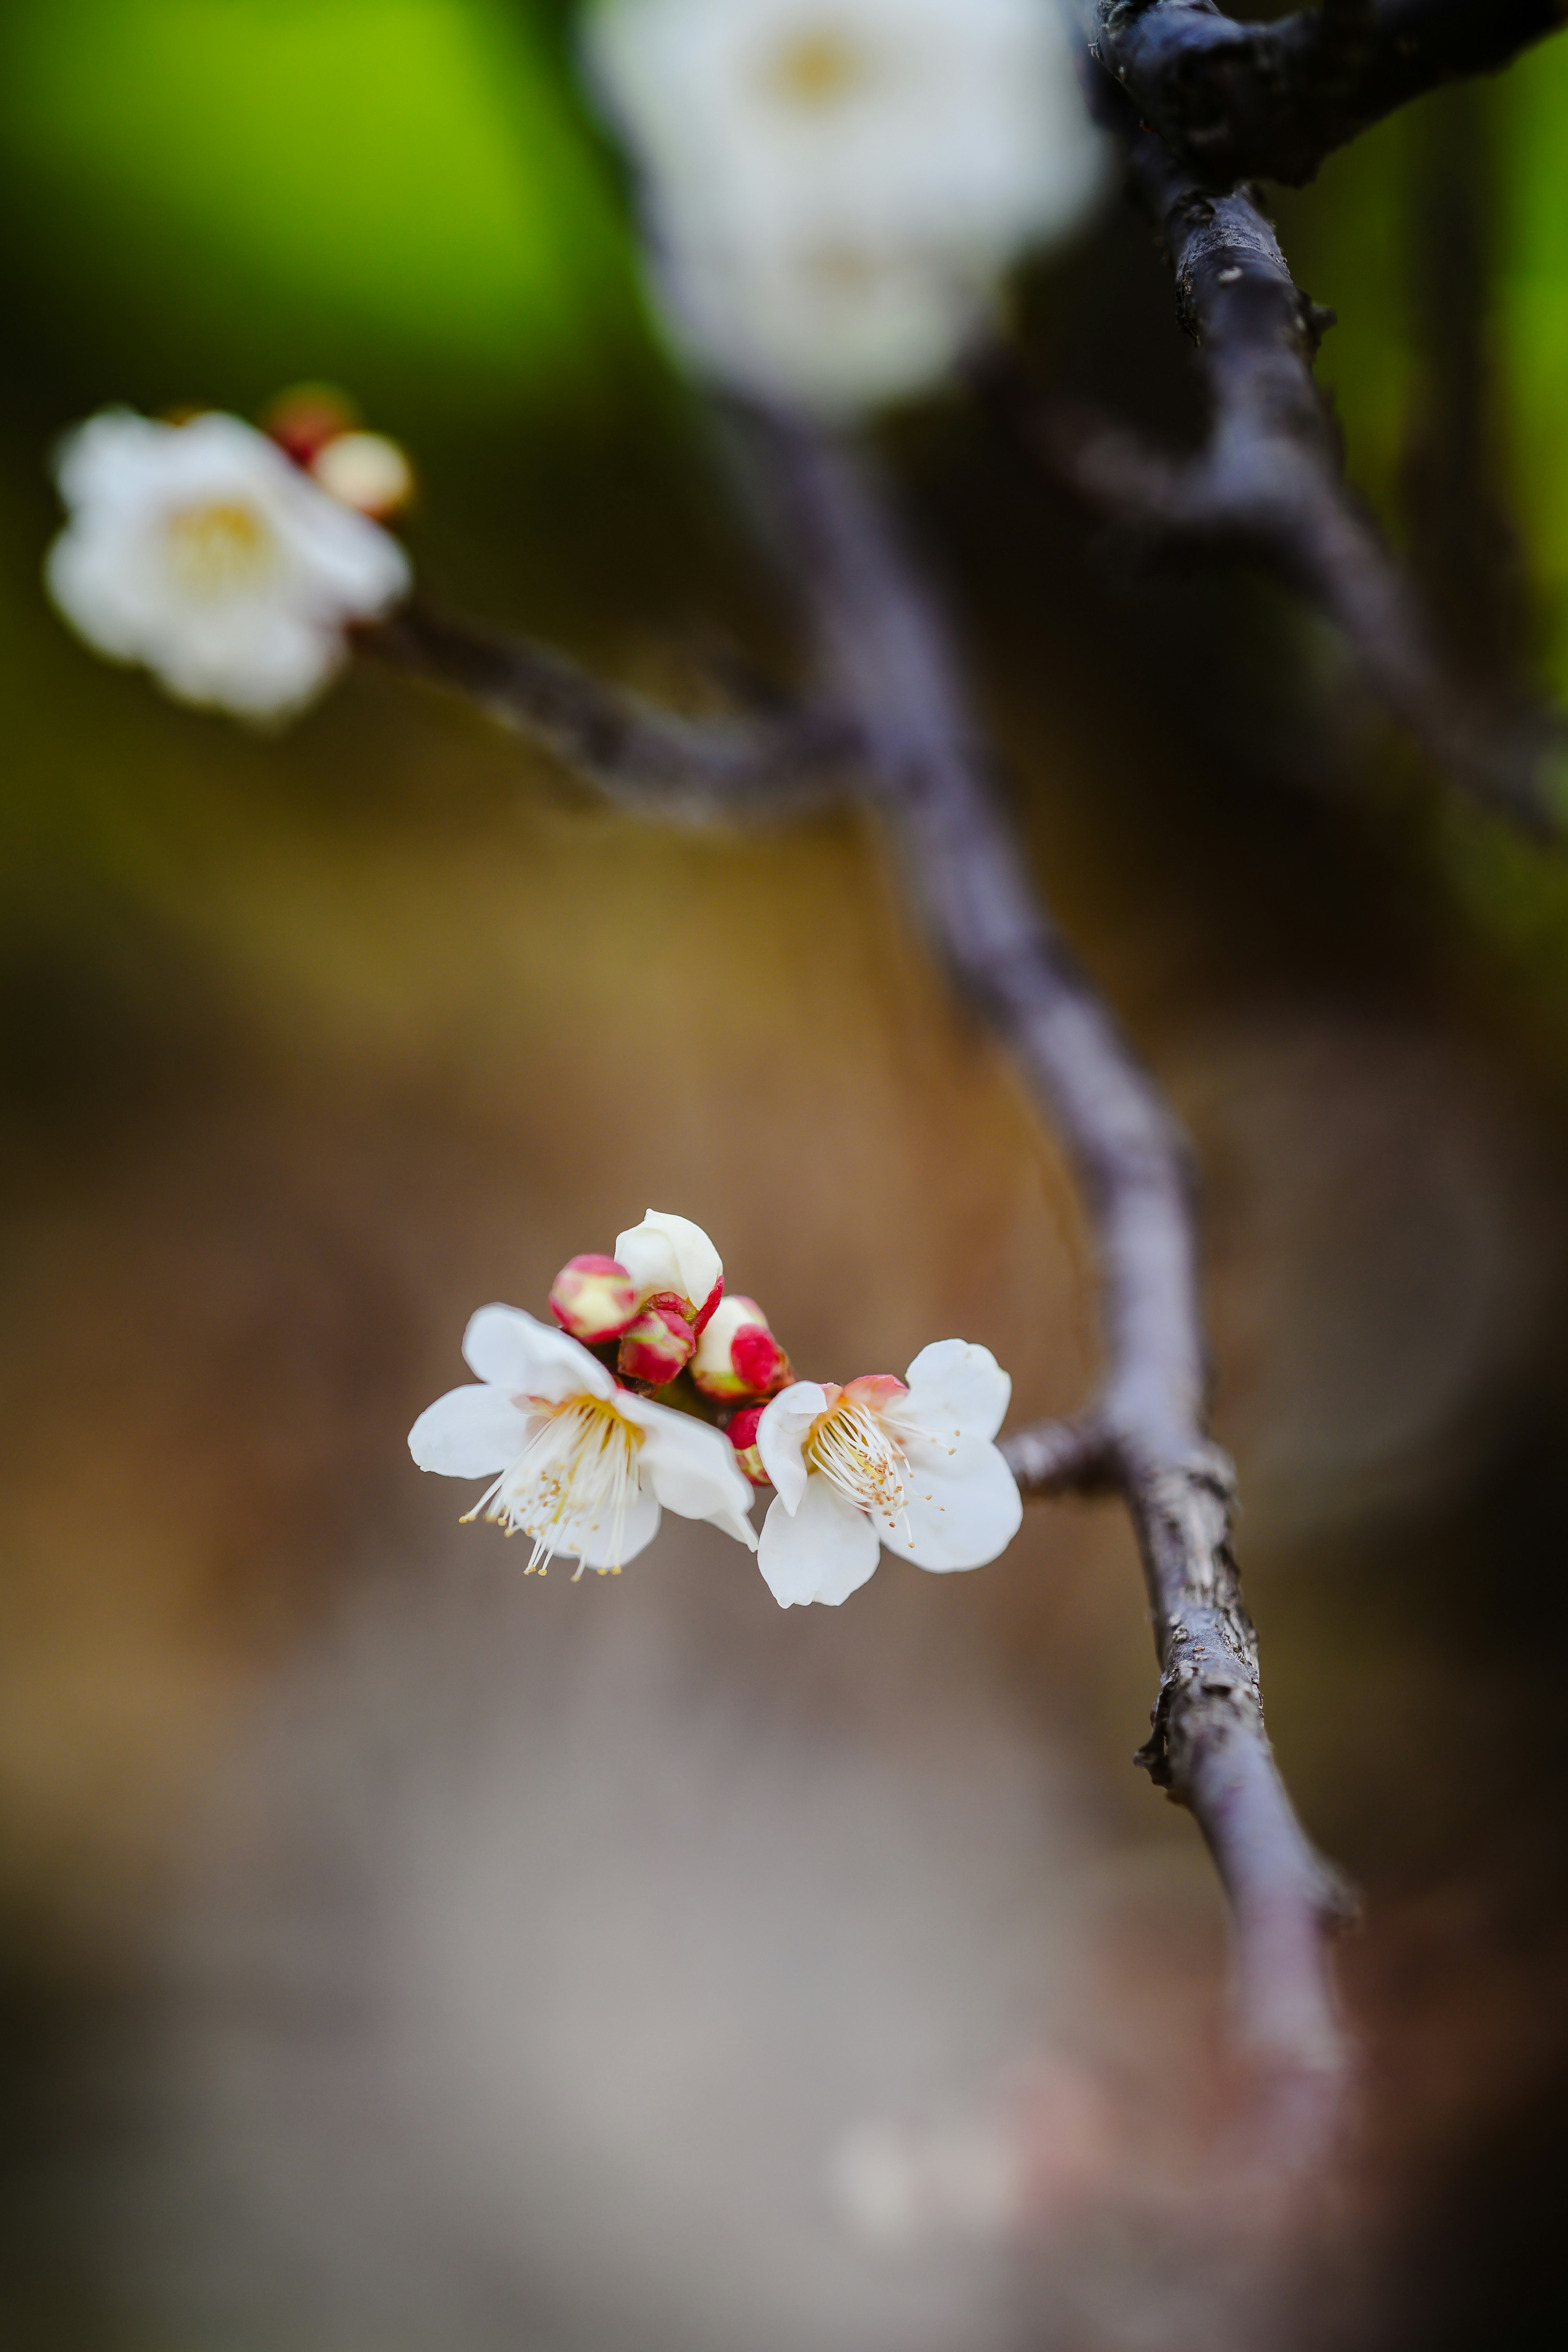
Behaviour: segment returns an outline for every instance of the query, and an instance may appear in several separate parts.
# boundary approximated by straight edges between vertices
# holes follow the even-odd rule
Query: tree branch
[[[860,756],[859,735],[843,716],[821,707],[787,708],[760,719],[686,719],[602,682],[557,651],[410,604],[384,622],[356,632],[358,649],[387,665],[458,692],[546,748],[622,805],[689,821],[802,813],[831,799],[848,765]]]
[[[1113,93],[1106,93],[1127,141],[1130,184],[1149,215],[1176,280],[1179,320],[1199,349],[1214,407],[1210,439],[1196,457],[1176,461],[1151,452],[1129,436],[1057,413],[1038,436],[1050,463],[1102,510],[1152,532],[1241,547],[1268,562],[1330,618],[1346,637],[1373,691],[1458,782],[1540,834],[1551,831],[1545,768],[1563,742],[1561,720],[1534,708],[1484,711],[1458,687],[1431,642],[1414,590],[1368,512],[1343,478],[1339,437],[1311,373],[1320,334],[1332,320],[1296,288],[1271,226],[1248,189],[1212,194],[1170,157],[1156,133],[1133,125]]]
[[[1231,1467],[1202,1433],[1205,1353],[1197,1293],[1195,1223],[1185,1142],[1155,1089],[1034,897],[962,698],[946,629],[903,547],[872,478],[851,451],[791,415],[754,420],[792,568],[804,590],[825,676],[866,741],[875,796],[901,835],[915,892],[957,985],[1010,1045],[1042,1107],[1066,1139],[1087,1197],[1101,1257],[1109,1366],[1102,1401],[1087,1421],[1023,1432],[1007,1442],[1015,1472],[1032,1491],[1112,1485],[1125,1497],[1139,1540],[1161,1662],[1160,1696],[1141,1763],[1199,1822],[1232,1900],[1240,2038],[1270,2072],[1279,2125],[1302,2137],[1276,2158],[1309,2162],[1332,2118],[1344,2059],[1324,1945],[1343,1898],[1301,1832],[1281,1780],[1263,1724],[1256,1641],[1228,1546]]]
[[[1271,24],[1238,23],[1209,0],[1091,0],[1092,50],[1178,161],[1209,186],[1223,189],[1255,176],[1301,185],[1312,178],[1325,156],[1373,123],[1447,80],[1498,69],[1568,19],[1568,0],[1325,0]]]

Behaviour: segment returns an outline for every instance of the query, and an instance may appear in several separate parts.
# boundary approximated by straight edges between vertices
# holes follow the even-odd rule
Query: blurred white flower
[[[987,328],[1003,271],[1026,247],[1062,238],[1083,220],[1106,184],[1105,144],[1082,103],[1069,36],[1055,0],[600,0],[588,19],[591,75],[643,168],[646,222],[666,314],[694,360],[739,388],[843,415],[930,385]]]
[[[800,1381],[781,1392],[762,1412],[754,1441],[776,1493],[762,1530],[758,1564],[779,1604],[840,1603],[868,1580],[877,1566],[881,1544],[931,1571],[967,1570],[991,1560],[1004,1549],[1021,1523],[1021,1501],[1015,1480],[993,1440],[1010,1396],[1010,1381],[986,1348],[953,1339],[929,1345],[909,1364],[905,1384],[885,1375],[857,1379],[844,1387]]]
[[[285,715],[310,701],[342,663],[346,625],[376,616],[409,590],[408,558],[394,538],[310,481],[267,436],[232,415],[210,411],[177,425],[110,409],[75,429],[61,447],[56,475],[71,519],[46,559],[46,583],[60,611],[89,645],[113,659],[145,665],[177,698],[257,719]]]
[[[758,1539],[747,1516],[752,1493],[722,1432],[619,1386],[608,1370],[579,1341],[515,1308],[494,1304],[475,1313],[465,1337],[463,1354],[480,1382],[449,1391],[420,1415],[408,1437],[414,1461],[425,1471],[494,1481],[472,1510],[532,1539],[529,1573],[561,1553],[601,1572],[614,1572],[645,1549],[657,1530],[663,1507],[715,1524],[753,1549]]]

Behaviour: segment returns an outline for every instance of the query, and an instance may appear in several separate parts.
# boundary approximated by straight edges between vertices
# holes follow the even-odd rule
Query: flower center
[[[864,51],[839,30],[824,27],[802,32],[782,43],[770,60],[766,78],[771,90],[789,103],[810,111],[831,110],[856,92],[870,78],[870,62]]]
[[[639,1492],[638,1455],[643,1433],[609,1402],[584,1394],[549,1408],[517,1462],[503,1473],[467,1517],[473,1518],[482,1509],[509,1535],[521,1532],[531,1538],[534,1548],[525,1573],[544,1572],[558,1551],[577,1549],[587,1536],[607,1531],[609,1558],[599,1572],[619,1573],[621,1547],[627,1511]]]
[[[181,587],[193,595],[210,598],[234,594],[256,583],[272,569],[277,558],[277,543],[271,527],[255,507],[241,500],[214,500],[179,508],[166,518],[163,530],[169,565]]]
[[[860,1508],[894,1520],[904,1511],[906,1496],[907,1458],[886,1425],[862,1403],[841,1400],[813,1423],[804,1450],[808,1465],[818,1470]]]

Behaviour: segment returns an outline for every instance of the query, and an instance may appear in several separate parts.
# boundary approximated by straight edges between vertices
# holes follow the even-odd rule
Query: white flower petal
[[[629,1394],[619,1401],[618,1409],[645,1433],[638,1464],[641,1475],[663,1506],[686,1517],[709,1520],[754,1550],[758,1539],[747,1515],[753,1491],[737,1465],[734,1450],[722,1432],[692,1416]]]
[[[787,1513],[795,1513],[806,1491],[808,1475],[802,1449],[813,1421],[827,1409],[828,1401],[823,1388],[816,1382],[797,1382],[783,1390],[766,1408],[758,1425],[756,1441],[762,1464]]]
[[[924,1347],[908,1367],[905,1377],[909,1394],[899,1405],[899,1417],[945,1437],[950,1432],[990,1440],[1000,1427],[1010,1399],[1011,1381],[987,1347],[950,1339]]]
[[[996,1559],[1010,1541],[1021,1522],[1022,1504],[1017,1484],[1000,1452],[987,1441],[971,1437],[957,1440],[952,1451],[919,1443],[910,1450],[904,1507],[899,1512],[873,1514],[877,1534],[892,1553],[926,1570],[945,1571],[972,1569]]]
[[[875,1571],[879,1556],[878,1538],[870,1519],[821,1475],[810,1476],[803,1499],[792,1515],[778,1496],[768,1509],[758,1547],[758,1566],[776,1600],[784,1607],[817,1602],[838,1606]]]
[[[722,1276],[722,1263],[710,1239],[699,1226],[678,1215],[649,1210],[640,1224],[617,1237],[614,1255],[627,1269],[640,1292],[672,1289],[700,1309]]]
[[[410,1452],[420,1469],[465,1479],[491,1475],[510,1466],[520,1455],[527,1441],[528,1417],[500,1390],[488,1385],[465,1385],[446,1393],[420,1414],[409,1434]]]
[[[626,1565],[647,1547],[658,1530],[662,1515],[657,1498],[648,1487],[643,1485],[626,1507],[618,1531],[608,1520],[591,1524],[580,1517],[567,1523],[559,1548],[563,1555],[580,1559],[586,1568],[605,1569]]]
[[[559,1402],[575,1394],[609,1399],[616,1393],[616,1384],[610,1371],[577,1340],[516,1308],[496,1303],[477,1310],[469,1322],[463,1344],[464,1358],[479,1378],[512,1393]]]

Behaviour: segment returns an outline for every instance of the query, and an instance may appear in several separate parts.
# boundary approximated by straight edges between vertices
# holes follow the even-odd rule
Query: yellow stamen
[[[253,506],[236,499],[217,500],[183,507],[168,515],[163,527],[169,564],[183,588],[194,594],[211,597],[228,595],[251,585],[272,570],[278,554],[277,539],[269,524]]]
[[[808,1467],[817,1469],[861,1509],[879,1515],[893,1526],[906,1511],[906,1456],[887,1424],[860,1402],[839,1402],[814,1421],[804,1449]]]
[[[793,104],[810,110],[831,109],[855,91],[869,77],[869,62],[863,51],[837,29],[827,26],[800,34],[788,41],[774,54],[766,76],[772,91]]]

